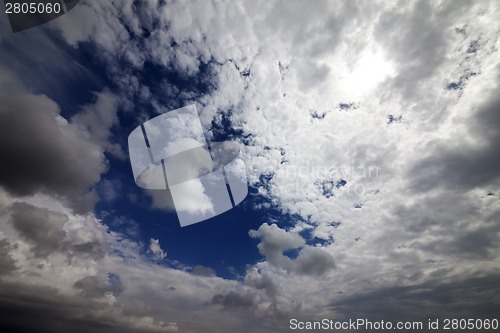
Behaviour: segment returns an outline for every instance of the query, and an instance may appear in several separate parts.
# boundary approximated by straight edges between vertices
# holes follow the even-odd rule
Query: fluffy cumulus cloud
[[[319,248],[308,246],[304,247],[305,241],[301,236],[296,233],[288,232],[280,228],[275,224],[270,225],[264,224],[257,230],[251,230],[249,234],[252,237],[262,239],[258,246],[259,252],[266,258],[268,262],[289,272],[295,272],[307,274],[319,275],[334,267],[334,261],[333,256],[326,251]],[[301,249],[296,259],[294,260],[284,254],[284,251],[302,248]]]
[[[148,251],[152,257],[155,261],[160,261],[164,259],[167,255],[167,253],[162,249],[160,245],[159,240],[155,239],[151,239]]]
[[[142,332],[230,332],[239,331],[268,332],[287,331],[290,317],[343,319],[356,318],[426,320],[430,313],[446,317],[489,317],[499,314],[498,285],[500,226],[499,97],[499,4],[494,1],[413,1],[404,3],[328,1],[247,1],[243,2],[81,1],[72,11],[48,25],[47,31],[60,37],[70,48],[92,44],[121,95],[104,90],[72,117],[62,118],[60,106],[47,96],[29,90],[17,77],[26,71],[0,69],[0,205],[0,305],[4,327],[29,332],[32,324],[22,318],[31,317],[41,332],[88,330]],[[167,256],[156,238],[143,245],[109,229],[91,213],[98,196],[93,189],[107,169],[106,154],[122,158],[124,149],[113,140],[111,128],[118,125],[120,106],[140,123],[146,115],[131,102],[144,103],[159,113],[194,102],[211,139],[219,134],[215,123],[227,122],[244,146],[243,153],[251,185],[262,199],[262,206],[276,209],[294,220],[276,224],[266,220],[248,235],[256,239],[262,260],[251,264],[239,280],[220,279],[211,268],[173,269],[150,262]],[[151,83],[140,74],[147,69],[175,72],[179,80],[192,80],[207,90],[188,89],[165,80]],[[155,206],[169,201],[152,194]]]

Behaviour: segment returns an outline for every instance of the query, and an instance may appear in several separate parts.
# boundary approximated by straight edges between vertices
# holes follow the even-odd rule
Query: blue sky
[[[32,332],[35,326],[42,332],[287,332],[292,317],[305,322],[329,318],[338,321],[361,318],[397,322],[449,318],[499,318],[500,221],[499,98],[499,6],[494,2],[418,1],[405,3],[325,1],[256,2],[244,1],[82,1],[65,15],[43,25],[14,34],[4,14],[0,22],[0,230],[0,310],[11,315],[0,319],[0,326],[8,331]],[[249,182],[249,196],[237,207],[211,219],[181,228],[172,201],[161,191],[149,191],[136,186],[128,155],[127,137],[133,129],[148,120],[186,105],[196,105],[207,140],[239,142]]]

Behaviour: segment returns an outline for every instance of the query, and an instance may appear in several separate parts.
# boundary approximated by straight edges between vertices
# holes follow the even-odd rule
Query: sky
[[[499,1],[133,1],[81,0],[71,11],[45,24],[13,33],[3,9],[0,20],[0,325],[1,332],[289,332],[292,318],[302,322],[329,320],[340,322],[363,318],[370,321],[417,322],[440,321],[439,332],[446,318],[500,319],[500,6]],[[135,184],[128,152],[128,135],[148,119],[194,104],[207,140],[238,142],[248,179],[248,196],[235,208],[202,222],[181,228],[169,190],[146,190]]]

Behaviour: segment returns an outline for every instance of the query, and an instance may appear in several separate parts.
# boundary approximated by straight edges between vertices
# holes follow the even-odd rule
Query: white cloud
[[[283,269],[289,273],[294,273],[319,276],[331,270],[335,265],[333,256],[325,248],[306,246],[305,241],[300,235],[292,231],[286,231],[280,228],[275,224],[270,225],[266,224],[262,224],[258,230],[250,230],[249,235],[254,238],[258,238],[262,241],[258,245],[259,252],[264,256],[270,264]],[[283,253],[288,250],[296,250],[298,254],[296,258],[291,258]]]
[[[154,260],[158,262],[164,259],[167,255],[166,251],[163,250],[160,246],[159,240],[157,239],[153,239],[153,237],[150,241],[148,252],[150,253],[153,259]]]
[[[180,212],[186,212],[192,215],[197,215],[214,214],[214,206],[210,197],[205,192],[205,188],[199,179],[194,179],[180,184],[171,186],[170,190],[174,198],[175,209]]]
[[[288,270],[291,266],[292,260],[283,254],[284,251],[301,247],[305,245],[303,238],[299,235],[281,229],[275,224],[270,225],[266,224],[262,224],[258,230],[251,230],[249,233],[251,237],[263,239],[258,246],[259,252],[267,258],[269,262],[273,264]]]
[[[104,91],[96,94],[95,104],[91,104],[84,106],[82,111],[77,114],[72,118],[72,122],[78,126],[82,127],[90,133],[91,139],[115,156],[123,159],[125,155],[120,145],[119,144],[110,142],[111,136],[110,129],[118,123],[118,118],[117,111],[119,104],[119,100],[117,96],[108,91]]]

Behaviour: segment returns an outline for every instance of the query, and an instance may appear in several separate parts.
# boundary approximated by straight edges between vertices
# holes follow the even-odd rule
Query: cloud
[[[266,257],[269,262],[279,267],[289,270],[292,264],[292,260],[283,254],[284,251],[301,247],[305,245],[303,238],[299,235],[288,232],[280,228],[275,224],[270,225],[266,224],[262,224],[258,230],[251,230],[249,233],[250,237],[262,239],[258,246],[259,252]]]
[[[34,251],[37,256],[44,257],[55,251],[63,250],[66,234],[62,228],[68,220],[67,216],[61,213],[38,208],[34,206],[24,203],[14,203],[11,207],[11,221],[15,229],[19,231],[22,237],[35,246]]]
[[[93,302],[83,298],[61,294],[57,289],[16,283],[4,283],[0,283],[0,307],[3,313],[9,315],[1,317],[0,322],[4,330],[19,332],[30,332],[35,329],[39,332],[64,332],[70,330],[74,332],[124,332],[165,332],[168,325],[163,323],[153,324],[153,318],[132,316],[126,314],[120,309],[101,302]],[[33,320],[28,321],[24,320],[27,316]]]
[[[384,12],[379,18],[375,25],[375,37],[377,41],[384,44],[386,49],[399,66],[396,77],[391,82],[391,87],[396,90],[402,90],[406,97],[416,96],[414,90],[420,91],[423,87],[419,87],[421,80],[431,77],[445,60],[448,43],[446,36],[446,31],[453,23],[460,19],[460,11],[464,8],[471,9],[468,0],[457,3],[447,3],[440,9],[435,8],[432,4],[420,1],[411,3],[406,6],[396,6]],[[405,14],[411,11],[411,15]]]
[[[220,294],[214,295],[213,300],[212,298],[212,303],[217,305],[221,305],[224,310],[242,311],[246,311],[250,310],[256,306],[255,301],[255,297],[252,295],[241,295],[233,291],[232,291],[225,295]]]
[[[245,276],[245,283],[259,290],[264,290],[267,296],[272,299],[275,300],[277,296],[281,294],[281,288],[273,278],[268,272],[260,272],[255,266],[247,271],[247,273]]]
[[[115,95],[108,91],[103,91],[95,94],[95,103],[83,106],[83,110],[75,115],[71,120],[73,124],[84,128],[90,135],[90,140],[92,140],[116,157],[125,158],[125,154],[119,144],[110,142],[111,136],[110,129],[118,123],[118,118],[117,111],[119,104],[119,98]]]
[[[4,222],[0,228],[2,251],[6,251],[1,267],[4,272],[8,268],[8,273],[0,282],[0,307],[11,315],[0,320],[2,327],[9,330],[23,332],[32,331],[34,322],[40,332],[62,332],[75,326],[76,331],[84,332],[94,328],[101,331],[163,332],[168,325],[149,316],[137,316],[126,312],[117,299],[122,294],[124,289],[120,276],[106,270],[106,261],[117,254],[122,258],[138,256],[139,247],[134,247],[132,243],[118,234],[111,232],[91,215],[83,215],[75,214],[57,199],[39,196],[30,200],[40,206],[36,206],[30,203],[16,201],[4,195],[2,214]],[[24,316],[39,319],[33,322],[26,322],[19,319]]]
[[[303,238],[298,234],[287,231],[280,228],[275,224],[262,224],[258,230],[250,230],[249,235],[254,238],[258,238],[262,240],[258,245],[259,252],[272,264],[276,266],[284,269],[289,272],[293,272],[301,274],[316,275],[321,275],[326,272],[335,267],[334,260],[331,254],[324,249],[306,246]],[[294,260],[284,254],[285,251],[298,248],[302,248],[298,254],[297,258]]]
[[[13,224],[2,225],[7,240],[1,248],[8,253],[1,265],[22,283],[5,284],[5,308],[31,313],[32,304],[13,304],[12,299],[31,299],[19,293],[26,289],[34,304],[45,304],[40,329],[55,322],[86,329],[73,313],[84,312],[94,326],[120,330],[240,331],[250,327],[256,332],[286,331],[286,316],[349,318],[353,314],[386,317],[421,315],[422,303],[434,313],[480,317],[497,313],[498,299],[494,299],[498,250],[499,198],[485,194],[498,188],[498,99],[492,94],[498,87],[498,7],[495,2],[446,1],[438,4],[416,1],[399,7],[384,3],[281,2],[197,3],[192,7],[179,3],[121,1],[116,3],[81,1],[81,5],[51,24],[50,31],[58,31],[69,46],[94,46],[99,60],[106,64],[107,75],[133,103],[120,100],[124,108],[135,112],[137,125],[152,116],[195,101],[205,127],[224,120],[245,145],[243,151],[253,188],[283,214],[287,230],[266,223],[248,234],[259,240],[258,250],[266,259],[250,266],[243,281],[231,281],[211,276],[201,276],[152,264],[140,255],[144,247],[117,233],[109,232],[90,215],[76,217],[68,210],[46,207],[13,205]],[[109,126],[117,125],[114,99],[104,91],[70,123],[61,118],[56,104],[42,95],[33,95],[5,80],[8,94],[2,100],[1,143],[12,142],[18,151],[31,152],[22,158],[38,167],[31,175],[6,156],[0,182],[12,195],[51,194],[87,213],[96,198],[86,192],[106,169],[103,151],[110,148]],[[174,73],[194,87],[148,80],[141,71],[146,67],[159,73]],[[84,256],[82,248],[94,248],[92,244],[109,245],[109,251]],[[35,134],[18,137],[12,133],[14,120]],[[60,302],[47,302],[42,291],[59,296],[51,287],[60,290]],[[27,221],[38,221],[49,233],[38,235]],[[109,282],[109,271],[119,277],[121,288]],[[153,110],[149,115],[134,107],[142,102]],[[171,206],[171,201],[153,196],[154,204]],[[19,325],[29,325],[14,315],[5,317]],[[77,251],[68,267],[67,248]],[[25,288],[24,281],[41,285],[32,290]],[[310,237],[300,236],[301,227],[310,230]],[[64,229],[70,224],[82,226],[70,232]],[[60,315],[62,306],[77,310]],[[13,156],[10,143],[0,147]],[[40,253],[51,253],[41,265]],[[193,202],[186,200],[187,209],[197,209]],[[388,116],[405,121],[387,123]],[[12,111],[13,106],[23,111],[23,117]],[[311,245],[318,239],[326,245],[321,247]],[[111,304],[110,310],[102,312],[102,304]],[[208,134],[216,136],[217,125]],[[41,107],[51,112],[36,113]]]
[[[175,185],[170,187],[170,193],[174,192],[175,198],[175,202],[174,200],[176,210],[180,212],[195,216],[200,215],[202,216],[206,214],[215,214],[214,205],[211,198],[205,192],[206,190],[204,185],[200,179],[193,179],[177,185]]]
[[[167,255],[167,254],[160,246],[159,240],[157,239],[153,239],[153,237],[150,241],[148,252],[151,256],[152,259],[158,262],[164,259]]]
[[[103,281],[96,276],[87,276],[75,282],[74,285],[75,288],[80,290],[82,294],[88,297],[102,297],[106,295],[106,293],[111,293],[115,296],[119,296],[123,290],[123,287],[119,276],[115,275],[109,275],[107,281]]]
[[[464,142],[457,145],[457,138],[430,142],[427,148],[431,152],[430,156],[424,158],[413,165],[409,171],[412,188],[416,191],[424,192],[440,186],[450,190],[458,190],[467,191],[478,187],[495,188],[499,187],[500,171],[500,158],[496,152],[500,150],[500,134],[496,126],[500,121],[499,113],[500,107],[500,98],[494,93],[486,102],[476,107],[479,109],[472,114],[468,123],[468,133],[475,141],[471,143]]]
[[[498,288],[495,282],[499,276],[495,274],[487,274],[483,276],[473,276],[452,281],[429,281],[422,284],[407,286],[389,287],[367,293],[347,297],[331,305],[332,310],[340,312],[343,318],[365,318],[371,320],[388,320],[394,322],[398,320],[421,320],[425,323],[429,318],[452,318],[461,317],[465,311],[476,318],[494,318],[499,309],[499,305],[494,296]],[[478,303],[477,307],[470,308],[469,302]],[[425,308],[421,307],[422,302],[426,304]]]
[[[103,258],[108,249],[103,236],[95,233],[91,226],[88,219],[81,222],[82,225],[76,228],[64,229],[64,227],[70,224],[68,215],[64,213],[34,206],[30,204],[21,202],[16,202],[6,208],[10,215],[10,222],[19,235],[33,247],[33,253],[36,257],[45,258],[50,255],[64,254],[70,259],[76,256],[95,259],[96,260]]]
[[[10,255],[11,245],[8,241],[4,239],[0,239],[0,275],[8,274],[9,273],[16,269],[15,261],[13,259]]]
[[[123,187],[119,180],[115,180],[104,179],[99,183],[99,187],[98,187],[100,195],[102,200],[109,202],[113,202],[114,201],[121,196],[120,190],[121,191]]]
[[[213,277],[216,276],[216,273],[214,269],[200,265],[195,265],[192,270],[192,274],[199,276]]]
[[[158,332],[186,330],[216,332],[232,332],[239,326],[240,322],[232,322],[230,314],[220,317],[228,319],[218,324],[210,319],[221,315],[220,304],[210,303],[214,296],[233,290],[239,290],[249,297],[259,298],[253,288],[231,281],[215,277],[206,266],[193,270],[204,274],[194,274],[153,264],[147,254],[143,255],[142,245],[138,244],[121,234],[111,231],[91,214],[85,215],[76,214],[54,197],[40,195],[25,202],[20,202],[0,193],[2,207],[1,218],[5,222],[0,227],[0,249],[3,255],[0,264],[2,275],[0,282],[0,308],[11,315],[0,318],[0,325],[10,331],[28,332],[36,329],[42,332],[64,332],[74,326],[77,332],[97,331]],[[150,253],[158,260],[166,255],[156,239],[150,239]],[[19,319],[24,317],[38,318],[28,322]]]
[[[0,104],[0,147],[3,162],[0,167],[0,185],[4,186],[11,193],[21,196],[31,195],[40,191],[57,195],[67,200],[75,210],[80,212],[89,211],[93,206],[97,199],[96,193],[89,190],[91,186],[98,182],[102,173],[106,171],[107,166],[104,157],[100,148],[88,139],[88,133],[81,130],[59,115],[60,110],[57,104],[45,95],[34,95],[22,88],[16,80],[12,78],[12,74],[0,69],[3,73],[1,85]]]
[[[295,266],[295,271],[300,274],[317,275],[321,275],[325,273],[336,266],[332,255],[324,250],[319,248],[305,247],[299,254],[296,260]]]
[[[106,56],[125,54],[119,44],[130,45],[127,55],[132,68],[146,59],[159,68],[178,71],[180,76],[209,83],[204,96],[163,85],[165,94],[196,100],[202,122],[208,128],[214,120],[226,119],[229,127],[242,133],[240,138],[246,145],[243,150],[252,186],[287,217],[293,215],[310,230],[311,235],[330,245],[315,248],[291,227],[289,232],[267,223],[249,233],[260,240],[258,250],[266,258],[247,273],[244,283],[259,292],[271,315],[299,308],[297,300],[302,300],[300,311],[308,315],[330,301],[366,290],[421,284],[434,277],[455,281],[493,266],[497,241],[494,223],[499,203],[489,198],[479,201],[480,195],[496,189],[494,109],[494,99],[486,94],[498,79],[492,70],[496,64],[498,32],[494,24],[498,8],[491,1],[471,5],[466,1],[457,3],[449,1],[438,5],[422,2],[411,2],[406,5],[339,3],[317,2],[313,5],[300,3],[216,4],[208,2],[191,9],[170,3],[167,10],[156,10],[157,3],[147,3],[133,12],[129,3],[118,4],[118,9],[104,4],[100,12],[93,3],[81,8],[101,15],[71,26],[70,13],[60,20],[66,40],[73,45],[81,41],[93,41]],[[477,73],[469,77],[459,96],[445,88],[452,79],[471,72]],[[119,82],[131,82],[126,91],[143,91],[148,82],[132,79],[134,72],[128,69]],[[136,48],[141,27],[150,33],[142,48]],[[468,53],[469,45],[481,36],[476,52]],[[342,184],[324,194],[324,184]],[[388,114],[405,121],[387,124]],[[121,21],[105,20],[101,17],[121,15]],[[104,43],[111,33],[120,43]],[[473,246],[467,240],[482,240],[483,245]],[[465,158],[470,153],[483,164]],[[159,31],[155,27],[168,24],[169,29]],[[148,99],[154,98],[154,88],[149,89]],[[92,32],[106,30],[102,37]],[[218,292],[222,300],[229,292]],[[468,192],[450,193],[462,188]]]

